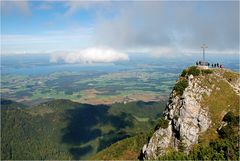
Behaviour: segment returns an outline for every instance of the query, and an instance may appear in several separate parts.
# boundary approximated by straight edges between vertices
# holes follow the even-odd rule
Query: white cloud
[[[129,59],[128,55],[122,52],[117,51],[113,49],[104,47],[92,47],[94,48],[89,48],[81,50],[80,51],[67,53],[68,52],[60,53],[56,53],[51,55],[50,62],[56,63],[57,62],[62,60],[63,61],[67,63],[106,63],[110,63],[118,61],[130,60]]]

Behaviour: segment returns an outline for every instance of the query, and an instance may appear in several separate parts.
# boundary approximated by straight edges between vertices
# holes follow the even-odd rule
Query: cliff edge
[[[172,150],[177,151],[183,151],[187,153],[192,149],[194,145],[200,142],[206,142],[217,139],[217,130],[224,126],[223,117],[230,111],[234,113],[238,113],[238,109],[240,96],[240,79],[239,74],[226,69],[211,69],[203,70],[196,67],[189,67],[183,71],[170,95],[169,101],[164,112],[164,120],[156,127],[154,132],[148,143],[143,146],[142,150],[142,154],[145,159],[156,159]]]

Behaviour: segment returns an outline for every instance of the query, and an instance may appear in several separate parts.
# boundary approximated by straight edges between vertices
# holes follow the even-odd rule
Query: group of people
[[[214,64],[211,64],[212,68],[223,68],[223,65],[218,63]]]
[[[198,61],[196,63],[197,67],[199,65],[204,65],[209,67],[210,65],[210,63],[206,62]],[[221,64],[217,63],[213,64],[211,64],[212,69],[213,68],[221,68],[225,67]]]
[[[199,65],[209,66],[211,65],[207,62],[197,61],[196,63],[197,67]]]

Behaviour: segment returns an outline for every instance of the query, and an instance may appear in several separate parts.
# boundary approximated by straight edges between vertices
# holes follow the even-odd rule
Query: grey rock
[[[146,159],[157,159],[160,154],[162,154],[161,155],[165,153],[165,149],[170,146],[172,135],[172,128],[170,124],[166,129],[161,128],[156,131],[155,131],[148,144],[144,145],[143,152],[145,156]]]
[[[179,143],[184,143],[186,146],[186,151],[189,151],[193,145],[197,143],[198,141],[199,134],[206,131],[211,125],[211,120],[206,109],[206,108],[201,107],[200,103],[203,94],[211,95],[212,90],[205,87],[199,86],[200,82],[197,78],[196,80],[191,74],[188,78],[188,87],[184,91],[182,96],[177,96],[174,90],[170,96],[169,102],[164,112],[165,118],[169,120],[169,126],[165,129],[161,128],[156,131],[155,132],[148,143],[143,147],[143,151],[146,159],[156,159],[161,155],[165,154],[167,148],[172,148],[177,150]]]

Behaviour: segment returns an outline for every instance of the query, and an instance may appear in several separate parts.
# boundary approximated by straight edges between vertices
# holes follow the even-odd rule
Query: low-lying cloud
[[[81,63],[85,64],[98,63],[111,63],[119,61],[124,61],[129,60],[129,59],[128,55],[122,52],[120,52],[110,48],[96,47],[92,47],[94,48],[89,48],[81,50],[74,52],[69,52],[55,53],[51,55],[50,62],[55,63],[60,62],[58,61],[63,61],[66,63]]]

